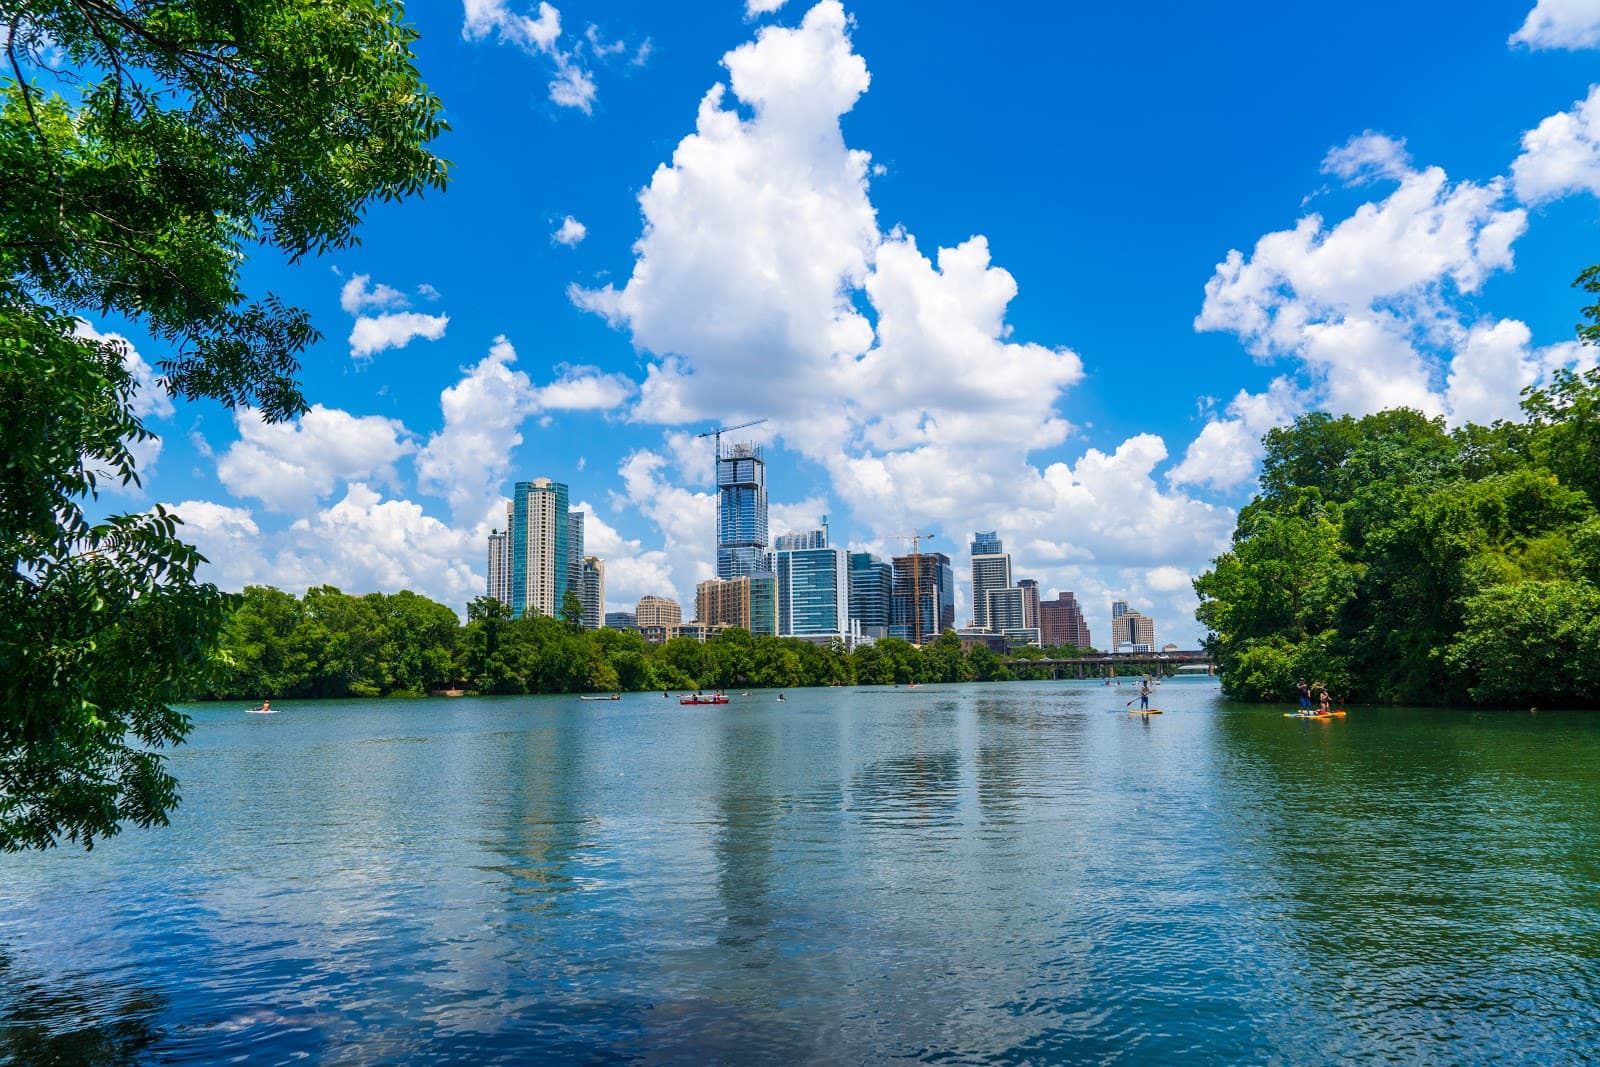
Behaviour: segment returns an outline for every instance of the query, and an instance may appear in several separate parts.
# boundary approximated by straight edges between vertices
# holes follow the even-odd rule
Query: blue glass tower
[[[826,531],[818,530],[813,533],[780,538],[780,545],[792,545],[797,547],[781,547],[777,553],[778,605],[778,634],[782,636],[813,637],[842,636],[848,630],[849,574],[847,555],[844,550],[826,547]]]
[[[717,577],[726,578],[773,574],[773,563],[768,547],[768,500],[765,482],[765,465],[761,448],[748,443],[730,445],[717,459],[718,522]]]
[[[873,638],[889,636],[893,590],[893,570],[890,564],[869,553],[849,553],[849,617],[858,622],[863,635]]]

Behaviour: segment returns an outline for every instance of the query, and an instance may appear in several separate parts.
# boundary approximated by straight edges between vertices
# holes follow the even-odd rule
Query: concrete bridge
[[[1000,657],[1000,662],[1011,668],[1045,667],[1051,670],[1054,679],[1064,676],[1082,678],[1112,676],[1113,671],[1120,677],[1136,677],[1142,674],[1169,676],[1179,673],[1214,673],[1214,664],[1209,654],[1203,650],[1176,650],[1167,652],[1145,653],[1094,653],[1078,657],[1029,659],[1021,657]]]

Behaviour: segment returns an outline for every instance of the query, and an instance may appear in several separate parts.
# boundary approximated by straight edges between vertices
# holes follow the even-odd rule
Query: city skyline
[[[421,75],[444,102],[452,128],[436,147],[455,164],[447,193],[373,208],[356,249],[290,264],[255,254],[246,280],[306,310],[324,336],[303,361],[308,412],[276,426],[214,404],[170,402],[150,385],[167,350],[113,317],[85,327],[129,339],[141,413],[160,440],[139,445],[143,489],[103,495],[105,510],[170,505],[218,584],[417,591],[459,607],[486,584],[486,535],[505,521],[495,502],[516,471],[566,472],[591,556],[607,559],[607,608],[666,590],[685,601],[716,566],[703,552],[717,491],[702,432],[760,417],[773,533],[832,521],[837,544],[896,556],[900,534],[934,529],[966,595],[965,537],[975,525],[1005,528],[1014,571],[1092,606],[1120,597],[1143,605],[1181,645],[1199,638],[1190,581],[1223,546],[1253,483],[1261,433],[1315,407],[1356,414],[1405,402],[1456,423],[1514,415],[1521,386],[1593,359],[1572,340],[1582,298],[1568,284],[1592,259],[1600,107],[1592,67],[1600,15],[1526,0],[1437,12],[1357,2],[1336,25],[1282,5],[1035,11],[1028,35],[974,34],[955,5],[732,3],[671,11],[644,4],[413,4]]]
[[[765,484],[759,449],[735,442],[724,453],[719,439],[717,458],[720,487],[715,549],[719,567],[732,571],[697,584],[691,623],[706,627],[737,626],[759,633],[820,639],[869,640],[887,636],[927,640],[954,625],[959,593],[948,555],[934,551],[887,559],[830,545],[826,515],[815,529],[790,531],[765,542],[755,532],[767,528]],[[679,603],[670,596],[644,594],[633,611],[606,608],[604,560],[584,553],[585,513],[567,509],[568,485],[542,477],[515,484],[514,498],[505,502],[506,530],[492,530],[487,537],[487,578],[483,594],[506,603],[514,618],[529,612],[556,615],[567,587],[579,597],[584,628],[629,627],[667,634],[684,623]],[[970,546],[971,574],[967,599],[974,609],[973,630],[987,630],[1029,643],[1039,643],[1045,632],[1038,580],[1012,576],[1003,540],[992,530],[974,532]],[[553,592],[554,610],[533,606],[532,578],[513,579],[517,558],[562,552],[570,562],[565,585]],[[1126,639],[1141,651],[1155,651],[1152,620],[1134,611],[1146,628],[1129,630]],[[1074,636],[1055,642],[1090,646],[1089,631],[1080,611],[1062,632]],[[1125,600],[1111,603],[1112,651],[1123,642],[1117,622],[1130,611]],[[551,532],[558,527],[567,530],[565,544],[558,547]],[[1074,591],[1058,591],[1057,600],[1075,606]],[[922,619],[913,617],[910,606],[919,596],[923,603]],[[542,511],[531,504],[535,499],[549,502]]]

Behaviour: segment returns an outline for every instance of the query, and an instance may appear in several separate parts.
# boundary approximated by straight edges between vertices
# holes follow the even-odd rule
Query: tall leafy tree
[[[138,483],[132,445],[149,436],[136,411],[136,388],[119,347],[84,330],[79,315],[115,315],[136,323],[162,346],[162,387],[176,395],[254,406],[270,421],[290,418],[306,407],[297,383],[300,356],[319,337],[306,314],[269,295],[247,296],[240,277],[246,254],[262,246],[293,259],[350,245],[368,205],[444,186],[447,167],[427,146],[444,127],[439,103],[419,81],[401,5],[393,0],[0,0],[0,423],[0,849],[43,848],[67,839],[86,846],[126,824],[163,824],[178,797],[159,750],[184,738],[190,723],[169,704],[199,686],[226,615],[225,597],[195,577],[201,557],[180,538],[177,519],[163,510],[91,521],[88,502],[104,482]]]

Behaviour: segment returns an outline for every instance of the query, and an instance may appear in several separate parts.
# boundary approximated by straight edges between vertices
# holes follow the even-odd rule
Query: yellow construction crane
[[[912,613],[913,621],[914,645],[921,646],[920,579],[920,540],[932,540],[936,535],[932,533],[924,533],[916,531],[910,534],[889,534],[881,536],[891,539],[910,540],[913,545],[912,559],[913,583]]]

